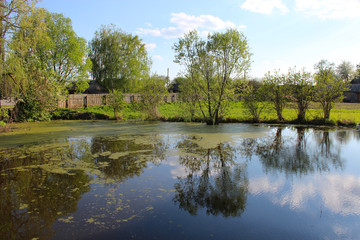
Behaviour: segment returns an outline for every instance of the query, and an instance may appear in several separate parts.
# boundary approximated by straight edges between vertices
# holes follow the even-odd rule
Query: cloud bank
[[[247,26],[236,26],[236,24],[230,21],[225,21],[217,17],[210,15],[203,15],[197,16],[189,15],[185,13],[171,13],[170,23],[174,25],[166,28],[138,28],[138,34],[143,35],[148,35],[170,39],[177,38],[182,36],[186,33],[190,31],[195,29],[199,31],[203,35],[212,31],[217,31],[229,28],[244,28]]]

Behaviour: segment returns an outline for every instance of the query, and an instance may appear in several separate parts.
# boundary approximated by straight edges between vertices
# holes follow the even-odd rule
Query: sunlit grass
[[[332,109],[329,122],[335,123],[339,122],[350,123],[360,123],[360,104],[356,103],[339,103]],[[186,104],[179,102],[175,103],[165,103],[160,106],[159,111],[161,115],[164,119],[175,120],[181,120],[190,121],[189,114],[186,108]],[[223,115],[223,121],[228,122],[238,121],[241,122],[250,121],[251,117],[242,102],[230,102],[226,111]],[[309,109],[306,114],[306,120],[311,121],[318,120],[323,118],[323,113],[318,103],[311,103]],[[269,122],[270,121],[276,121],[277,117],[276,113],[271,104],[269,103],[262,111],[260,117],[261,121]],[[296,120],[297,116],[297,111],[293,104],[289,104],[283,111],[283,116],[286,121],[290,122]],[[198,108],[196,112],[196,117],[201,118],[201,113]]]

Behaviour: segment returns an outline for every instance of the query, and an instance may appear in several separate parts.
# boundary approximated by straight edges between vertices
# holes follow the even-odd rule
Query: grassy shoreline
[[[326,121],[322,120],[322,112],[318,103],[312,103],[307,113],[305,122],[296,122],[297,112],[293,105],[289,104],[284,110],[283,115],[286,120],[279,122],[276,118],[276,113],[270,106],[264,109],[260,116],[261,121],[257,122],[252,121],[249,115],[241,102],[230,102],[227,110],[219,123],[254,123],[277,124],[307,125],[314,126],[318,126],[322,125],[329,126],[348,127],[352,128],[357,126],[360,122],[360,103],[342,103],[336,104],[335,108],[331,111],[330,120]],[[122,112],[122,118],[125,122],[133,120],[138,121],[156,120],[172,122],[191,122],[191,118],[186,105],[180,102],[173,103],[163,103],[159,108],[159,119],[149,119],[146,113],[140,110],[139,106],[128,104]],[[115,119],[113,111],[110,106],[102,106],[98,107],[90,107],[86,109],[58,109],[53,113],[52,120],[111,120]],[[0,127],[0,132],[5,132],[12,131],[13,128],[16,128],[16,124],[8,124],[4,127]],[[196,111],[192,121],[195,122],[203,122],[200,111]]]

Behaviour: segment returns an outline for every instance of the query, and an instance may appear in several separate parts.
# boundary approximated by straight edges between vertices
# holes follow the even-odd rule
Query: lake
[[[0,239],[277,239],[360,239],[360,132],[352,129],[331,129],[324,127],[236,124],[226,124],[215,126],[193,123],[148,123],[104,121],[60,121],[25,125],[19,132],[0,134]]]

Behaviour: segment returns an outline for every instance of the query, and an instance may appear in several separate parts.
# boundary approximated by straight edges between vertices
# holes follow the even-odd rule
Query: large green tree
[[[34,9],[31,13],[21,18],[21,27],[13,34],[11,42],[9,44],[9,50],[6,62],[6,81],[12,84],[12,89],[11,96],[20,99],[17,105],[17,114],[20,120],[41,120],[47,118],[47,113],[56,106],[56,99],[60,91],[59,86],[54,80],[52,72],[47,71],[46,64],[41,58],[41,54],[38,50],[51,43],[51,39],[47,36],[45,18],[45,10],[41,9]]]
[[[0,0],[0,98],[7,97],[11,97],[13,85],[9,80],[8,75],[8,65],[6,62],[6,56],[9,52],[8,45],[12,35],[15,31],[23,27],[21,24],[21,20],[25,15],[29,14],[38,0]]]
[[[233,78],[237,75],[247,71],[250,65],[250,55],[249,48],[246,37],[241,33],[234,29],[229,29],[224,33],[217,33],[209,34],[206,40],[201,39],[197,31],[189,32],[174,45],[174,49],[176,53],[175,62],[184,65],[186,68],[187,74],[191,80],[192,89],[196,95],[199,106],[205,120],[210,125],[218,125],[226,101],[233,93],[230,87]]]
[[[47,71],[53,71],[55,79],[63,88],[67,87],[71,87],[75,84],[79,91],[84,91],[88,86],[87,82],[89,78],[89,73],[91,69],[91,60],[88,58],[89,50],[86,40],[84,38],[78,37],[72,27],[71,19],[64,17],[62,14],[46,12],[45,22],[47,27],[47,34],[50,39],[50,43],[44,46],[44,48],[39,50],[45,58],[41,60],[47,62]]]
[[[18,23],[20,27],[12,34],[11,42],[9,40],[6,62],[3,77],[6,82],[11,85],[11,96],[21,99],[17,107],[17,112],[21,120],[40,120],[48,117],[47,113],[56,107],[57,100],[62,94],[66,92],[66,87],[73,83],[81,83],[80,85],[87,86],[82,83],[86,81],[91,62],[87,58],[88,52],[87,45],[84,39],[78,37],[72,28],[70,19],[64,17],[60,14],[52,14],[41,8],[33,8],[31,12],[22,16]]]
[[[109,26],[103,26],[95,33],[95,37],[90,41],[91,52],[90,57],[93,63],[92,70],[92,75],[96,81],[108,89],[117,89],[126,92],[137,92],[141,87],[141,81],[149,77],[150,67],[150,61],[145,46],[138,37],[124,32],[112,25]]]

